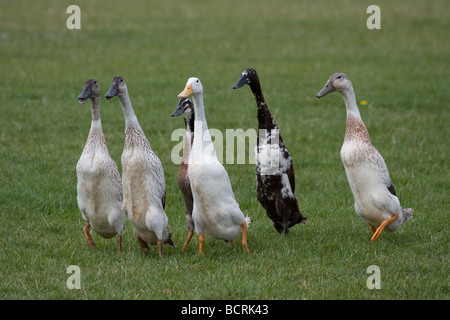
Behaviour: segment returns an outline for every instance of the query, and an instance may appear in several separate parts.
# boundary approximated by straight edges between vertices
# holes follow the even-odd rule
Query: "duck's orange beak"
[[[185,88],[184,89],[178,96],[180,98],[185,98],[192,94],[194,92],[191,85],[190,84],[186,84]]]

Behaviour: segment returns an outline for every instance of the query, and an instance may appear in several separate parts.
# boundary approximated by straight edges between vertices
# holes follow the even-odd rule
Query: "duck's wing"
[[[162,205],[163,209],[165,209],[166,197],[166,192],[164,189],[164,194],[161,200],[162,200]]]
[[[280,150],[281,156],[284,158],[280,161],[283,161],[287,163],[286,173],[288,177],[292,192],[294,195],[295,189],[295,175],[294,170],[293,161],[287,148],[284,144],[280,134]]]
[[[112,184],[114,194],[116,199],[121,202],[122,200],[122,182],[119,171],[117,165],[111,157],[109,157],[109,159],[108,168],[109,168],[112,180]]]
[[[288,168],[287,173],[289,180],[289,181],[293,195],[295,192],[295,179],[294,166],[291,164],[292,165]],[[291,162],[292,164],[292,159]]]
[[[371,150],[375,157],[374,156],[375,161],[374,166],[377,170],[381,180],[383,181],[386,186],[388,190],[392,195],[396,196],[396,191],[390,177],[387,167],[383,158],[376,148],[372,146]]]

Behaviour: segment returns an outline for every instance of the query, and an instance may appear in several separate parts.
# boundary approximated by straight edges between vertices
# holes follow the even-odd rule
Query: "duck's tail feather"
[[[249,216],[246,216],[244,220],[247,224],[247,228],[248,226],[248,225],[252,223],[252,221]]]
[[[407,209],[402,207],[401,209],[405,220],[410,219],[413,217],[413,209],[411,208],[407,208]]]

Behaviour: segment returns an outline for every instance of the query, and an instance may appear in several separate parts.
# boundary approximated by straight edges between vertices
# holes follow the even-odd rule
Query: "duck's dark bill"
[[[112,84],[108,92],[106,93],[105,98],[108,100],[112,99],[115,95],[116,96],[119,92],[117,85],[113,84]]]
[[[247,78],[245,76],[241,76],[240,78],[233,87],[233,89],[241,88],[243,85],[247,84]]]

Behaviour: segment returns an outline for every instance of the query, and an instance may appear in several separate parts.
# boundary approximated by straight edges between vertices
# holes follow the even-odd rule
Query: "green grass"
[[[367,30],[366,25],[368,1],[234,1],[211,2],[95,1],[80,0],[82,30],[66,29],[67,8],[73,1],[2,1],[0,13],[0,229],[0,299],[449,299],[448,243],[449,133],[448,89],[450,46],[450,14],[447,1],[380,1],[382,30]],[[205,255],[197,257],[197,236],[185,253],[180,250],[187,234],[182,196],[176,184],[177,166],[171,162],[171,149],[179,142],[170,140],[172,131],[183,126],[182,119],[169,117],[188,78],[194,75],[202,79],[208,126],[222,130],[257,128],[255,103],[249,88],[231,89],[245,67],[254,67],[259,73],[265,97],[294,160],[296,173],[296,196],[309,224],[295,226],[287,237],[278,236],[256,199],[254,165],[226,165],[240,208],[254,220],[248,235],[250,254],[206,236]],[[105,240],[93,233],[97,248],[88,249],[81,229],[85,225],[76,203],[76,165],[90,129],[89,104],[79,105],[76,99],[86,79],[95,77],[106,94],[112,78],[120,75],[126,79],[135,111],[152,146],[164,164],[167,191],[167,212],[176,248],[166,247],[161,261],[154,247],[149,256],[142,256],[129,221],[125,230],[123,253],[117,254],[115,240]],[[370,230],[354,212],[352,196],[339,155],[345,128],[345,108],[338,93],[317,101],[315,95],[333,72],[346,72],[354,84],[357,100],[367,100],[368,106],[359,108],[374,144],[384,157],[403,206],[414,208],[414,218],[393,234],[383,233],[377,243],[370,243]],[[101,101],[102,122],[109,149],[119,166],[124,137],[124,119],[118,100]],[[381,269],[382,290],[368,290],[366,267],[377,264]],[[78,265],[81,270],[81,290],[69,290],[66,285],[68,265]]]

